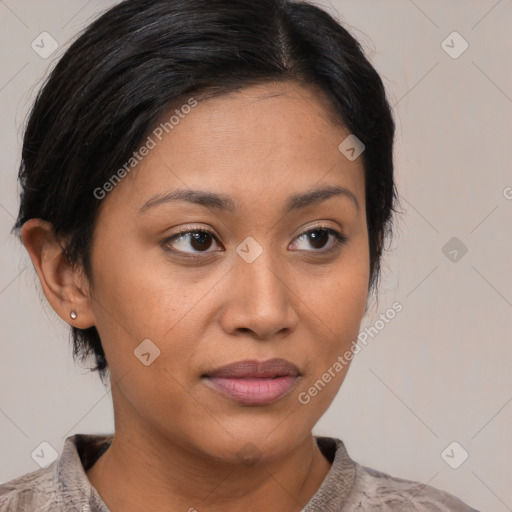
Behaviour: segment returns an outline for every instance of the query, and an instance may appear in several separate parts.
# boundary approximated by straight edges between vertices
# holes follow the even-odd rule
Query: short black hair
[[[71,264],[81,266],[92,284],[93,277],[90,261],[91,242],[100,202],[93,191],[104,184],[128,159],[167,111],[185,98],[227,94],[255,84],[285,81],[314,86],[323,92],[332,105],[332,114],[366,146],[363,155],[370,265],[369,291],[377,286],[384,241],[392,234],[393,212],[397,197],[393,175],[393,145],[395,125],[382,80],[365,56],[361,45],[343,26],[324,10],[305,1],[274,0],[125,0],[105,12],[82,32],[59,60],[40,91],[30,112],[24,136],[19,176],[21,189],[19,214],[13,229],[20,237],[21,228],[28,219],[39,218],[50,222],[56,235],[63,241],[66,257]],[[84,360],[92,354],[102,381],[106,377],[108,366],[98,332],[94,326],[87,329],[71,328],[74,358]]]

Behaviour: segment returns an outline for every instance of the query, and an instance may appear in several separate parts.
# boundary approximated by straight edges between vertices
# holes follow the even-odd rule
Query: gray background
[[[512,422],[512,320],[512,240],[509,232],[512,213],[512,143],[511,0],[363,0],[317,1],[344,22],[362,44],[385,82],[397,120],[396,169],[403,211],[390,252],[386,258],[379,302],[374,304],[361,329],[371,325],[397,300],[404,309],[359,352],[336,400],[314,430],[316,434],[342,437],[352,458],[365,465],[449,491],[480,510],[512,511],[512,440],[510,434]],[[94,374],[73,365],[67,327],[42,298],[35,272],[23,247],[9,233],[18,209],[17,173],[23,124],[33,98],[47,70],[63,52],[77,32],[113,2],[77,0],[0,0],[0,69],[1,137],[0,236],[2,245],[0,267],[1,344],[0,373],[0,482],[39,468],[30,455],[44,440],[60,452],[66,435],[113,431],[112,397]],[[30,46],[42,31],[50,33],[60,46],[47,60],[40,57]],[[469,453],[468,459],[455,470],[440,455],[454,440]],[[456,30],[470,46],[456,59],[447,53],[441,43]],[[446,41],[452,53],[461,50],[461,41],[451,35]],[[452,465],[461,460],[461,447],[448,452]],[[459,240],[442,250],[453,236]]]

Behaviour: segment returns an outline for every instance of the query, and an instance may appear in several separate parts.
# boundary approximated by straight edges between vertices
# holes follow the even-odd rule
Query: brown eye
[[[202,229],[200,230],[189,230],[183,231],[169,238],[164,242],[166,247],[171,246],[173,247],[169,250],[173,252],[195,254],[193,253],[208,252],[214,252],[208,250],[212,246],[214,241],[217,243],[215,236],[211,231]]]
[[[299,241],[305,240],[309,243],[310,247],[313,247],[314,251],[303,249],[309,252],[315,252],[326,253],[336,249],[347,242],[347,238],[337,231],[331,228],[324,228],[315,228],[306,232],[299,236],[296,240]],[[325,246],[329,244],[329,240],[333,240],[328,249],[324,249]]]
[[[315,230],[309,232],[310,241],[312,245],[315,249],[321,249],[329,242],[330,234],[327,230]]]

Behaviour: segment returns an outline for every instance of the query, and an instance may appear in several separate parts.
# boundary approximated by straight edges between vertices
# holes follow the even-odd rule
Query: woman
[[[76,357],[94,356],[102,380],[111,382],[116,429],[113,436],[77,434],[66,439],[63,454],[51,465],[0,486],[0,510],[86,510],[98,512],[182,510],[235,511],[474,510],[452,495],[420,483],[394,477],[353,462],[341,439],[313,437],[311,430],[329,406],[347,374],[369,294],[376,288],[383,245],[391,226],[396,197],[392,155],[394,124],[382,81],[350,34],[325,12],[307,3],[282,0],[125,0],[104,14],[75,41],[55,68],[36,101],[25,132],[20,175],[23,196],[15,229],[29,253],[49,304],[72,328]]]

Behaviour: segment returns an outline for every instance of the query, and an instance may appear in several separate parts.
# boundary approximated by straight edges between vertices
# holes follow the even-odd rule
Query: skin
[[[201,102],[102,200],[92,246],[93,282],[88,282],[80,268],[69,267],[47,221],[32,219],[23,227],[22,238],[37,271],[47,300],[65,321],[80,328],[97,326],[110,368],[116,433],[111,447],[86,474],[112,512],[178,510],[239,511],[299,511],[316,492],[331,467],[312,437],[312,429],[332,402],[348,371],[347,365],[305,406],[297,398],[322,376],[356,339],[366,307],[369,277],[368,235],[366,226],[364,169],[361,157],[351,162],[337,149],[350,131],[330,118],[331,107],[319,91],[294,83],[258,85]],[[241,405],[207,386],[201,377],[207,371],[237,361],[249,359],[263,360],[282,357],[298,366],[301,376],[292,390],[277,402],[262,406]],[[235,212],[222,211],[183,201],[159,204],[140,214],[139,209],[153,195],[185,187],[227,194],[238,204]],[[359,210],[348,196],[338,195],[286,215],[282,212],[287,196],[327,185],[348,188],[357,199]],[[183,226],[215,232],[204,253],[188,234],[180,241],[165,241]],[[338,248],[332,235],[317,245],[305,232],[320,226],[335,229],[349,239]],[[160,356],[146,367],[133,353],[143,339],[150,339],[160,350]],[[264,250],[251,264],[239,256],[235,249],[250,235]],[[258,460],[248,465],[239,455],[249,441]],[[79,315],[75,321],[68,316],[73,308]],[[198,255],[197,261],[183,254]]]

